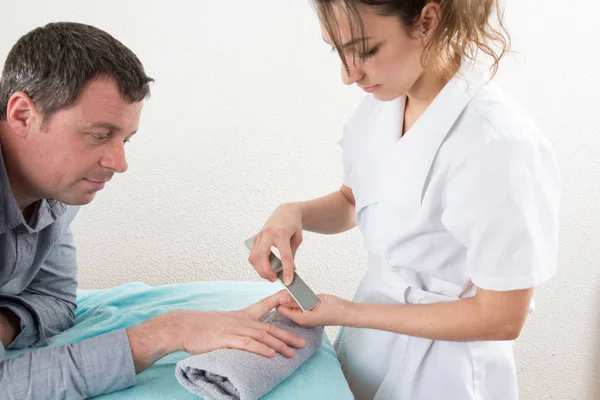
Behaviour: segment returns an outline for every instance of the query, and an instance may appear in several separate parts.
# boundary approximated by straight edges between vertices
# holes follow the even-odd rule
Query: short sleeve
[[[473,146],[455,159],[448,173],[447,185],[445,189],[442,222],[446,228],[467,250],[467,265],[471,280],[476,286],[489,290],[506,291],[535,287],[555,275],[558,249],[558,218],[560,194],[560,182],[556,161],[549,143],[541,138],[493,137]]]
[[[342,157],[343,179],[343,184],[351,189],[353,187],[352,178],[353,166],[353,162],[352,157],[353,149],[349,148],[350,144],[345,133],[346,131],[346,125],[344,128],[344,133],[342,137],[338,143],[341,149]]]

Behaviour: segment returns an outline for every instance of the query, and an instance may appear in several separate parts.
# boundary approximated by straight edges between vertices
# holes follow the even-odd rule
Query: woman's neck
[[[404,121],[402,134],[406,133],[416,121],[425,111],[444,87],[448,83],[449,79],[439,72],[432,68],[424,69],[424,71],[407,93],[404,111]]]

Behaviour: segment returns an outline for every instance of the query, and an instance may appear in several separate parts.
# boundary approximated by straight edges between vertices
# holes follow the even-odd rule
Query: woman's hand
[[[294,259],[295,254],[302,241],[302,232],[303,232],[301,207],[293,203],[289,203],[282,205],[276,209],[256,237],[248,260],[261,277],[272,282],[277,279],[277,275],[270,267],[269,257],[272,245],[279,250],[283,267],[284,283],[289,286],[292,282],[295,268]]]
[[[318,296],[320,303],[310,311],[304,312],[290,295],[287,293],[280,297],[280,305],[276,310],[281,314],[292,320],[299,325],[307,327],[312,326],[344,326],[347,319],[352,310],[353,303],[331,295],[322,294]]]

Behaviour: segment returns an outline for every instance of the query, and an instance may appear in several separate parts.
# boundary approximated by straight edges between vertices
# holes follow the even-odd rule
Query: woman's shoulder
[[[506,141],[531,142],[546,141],[539,128],[538,125],[525,109],[518,104],[514,99],[497,85],[492,82],[483,86],[473,98],[465,109],[459,125],[477,130],[481,140],[488,141]]]

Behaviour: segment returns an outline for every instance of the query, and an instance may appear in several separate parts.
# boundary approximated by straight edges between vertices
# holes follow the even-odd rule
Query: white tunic
[[[476,286],[487,290],[505,291],[535,287],[554,276],[556,268],[560,185],[555,158],[550,145],[530,118],[493,83],[487,83],[483,71],[469,65],[463,65],[460,72],[447,84],[423,114],[401,139],[405,97],[383,103],[368,94],[347,124],[341,142],[344,167],[344,183],[353,190],[356,201],[356,219],[368,253],[368,268],[354,298],[356,302],[386,304],[417,304],[451,301],[476,295]],[[512,341],[462,342],[437,341],[369,329],[342,328],[335,346],[344,372],[357,399],[452,400],[510,400],[519,398]]]

